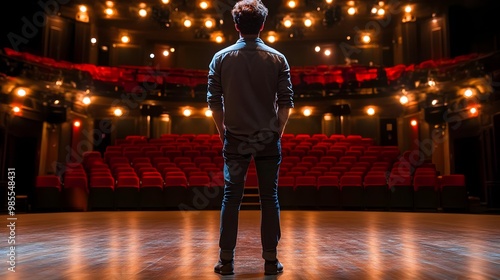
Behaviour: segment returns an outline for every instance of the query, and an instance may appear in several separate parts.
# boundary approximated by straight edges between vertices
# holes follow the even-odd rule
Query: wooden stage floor
[[[122,211],[42,213],[16,214],[15,241],[15,272],[9,272],[9,230],[3,229],[0,279],[21,279],[25,280],[62,279],[78,280],[83,279],[125,279],[209,279],[302,279],[306,280],[329,279],[500,279],[500,215],[478,214],[346,211],[316,211],[282,210],[282,237],[277,255],[284,266],[284,273],[278,276],[264,276],[260,247],[260,210],[242,210],[240,214],[240,228],[235,261],[235,276],[223,276],[213,273],[213,267],[217,260],[219,211]],[[5,224],[9,224],[8,216],[2,215]]]

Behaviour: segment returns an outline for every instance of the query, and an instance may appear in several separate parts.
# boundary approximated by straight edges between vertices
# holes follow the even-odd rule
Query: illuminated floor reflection
[[[219,211],[126,211],[18,214],[16,233],[16,273],[7,271],[7,241],[3,245],[4,268],[0,272],[0,279],[121,279],[276,279],[405,279],[500,279],[500,215],[342,211],[282,211],[282,238],[280,242],[278,256],[285,267],[285,272],[278,277],[264,277],[260,246],[260,211],[241,211],[234,276],[221,277],[213,273],[213,266],[217,260],[219,223]]]

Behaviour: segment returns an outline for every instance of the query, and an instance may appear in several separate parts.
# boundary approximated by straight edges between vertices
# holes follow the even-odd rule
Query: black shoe
[[[277,260],[275,261],[265,261],[265,275],[275,275],[283,272],[283,265]]]
[[[214,272],[218,273],[222,275],[230,275],[234,274],[234,261],[232,260],[228,261],[224,260],[219,260],[217,264],[216,264],[214,268]]]

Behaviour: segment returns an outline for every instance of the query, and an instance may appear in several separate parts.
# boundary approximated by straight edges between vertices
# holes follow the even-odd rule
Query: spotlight
[[[404,96],[401,96],[399,100],[402,105],[404,105],[408,103],[409,101],[408,97],[406,95],[402,95]]]
[[[187,108],[183,110],[183,115],[187,117],[191,116],[192,112],[192,110],[188,108]]]
[[[369,107],[366,112],[367,112],[368,115],[373,116],[375,113],[375,109],[373,107]]]
[[[117,117],[119,117],[123,115],[123,111],[119,108],[116,108],[113,113],[115,113],[113,114]]]

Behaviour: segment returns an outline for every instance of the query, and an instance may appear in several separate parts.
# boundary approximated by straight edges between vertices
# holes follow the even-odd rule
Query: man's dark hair
[[[238,2],[237,2],[233,8],[232,13],[233,19],[239,30],[241,34],[246,35],[255,35],[259,34],[261,28],[265,21],[268,14],[268,10],[260,0],[243,0]]]

